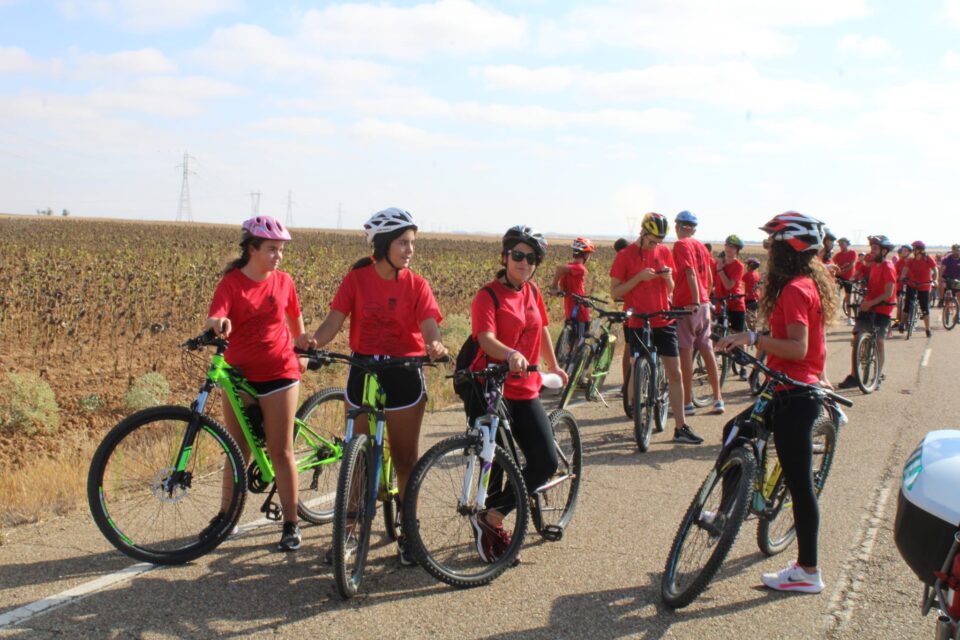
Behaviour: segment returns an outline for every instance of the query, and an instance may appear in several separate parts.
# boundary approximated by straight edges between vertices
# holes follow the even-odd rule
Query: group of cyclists
[[[861,311],[889,318],[895,306],[897,286],[912,288],[926,315],[938,268],[919,242],[896,269],[889,255],[895,246],[884,236],[871,236],[869,266],[861,268],[845,237],[836,241],[841,251],[833,253],[834,238],[820,220],[792,211],[775,216],[760,228],[766,235],[766,269],[756,258],[740,259],[744,243],[736,234],[727,237],[719,257],[695,237],[699,221],[695,214],[684,210],[674,217],[677,240],[670,249],[664,243],[671,225],[662,213],[646,213],[635,241],[620,241],[610,272],[610,298],[639,314],[682,308],[691,312],[676,319],[651,317],[652,335],[668,379],[675,443],[702,444],[687,419],[696,412],[691,393],[695,350],[701,353],[713,393],[712,413],[725,412],[716,355],[738,347],[753,347],[766,353],[769,367],[799,381],[825,385],[825,329],[839,308],[838,281],[848,295],[859,271],[869,282]],[[301,546],[292,433],[299,381],[304,368],[294,349],[319,349],[331,342],[349,318],[349,347],[358,356],[381,358],[427,355],[433,361],[449,355],[439,330],[444,318],[427,280],[411,270],[418,229],[410,212],[390,207],[372,215],[363,226],[373,256],[361,258],[343,278],[324,319],[312,334],[305,328],[294,280],[279,268],[290,234],[287,228],[271,216],[258,216],[243,222],[239,258],[229,264],[217,286],[205,326],[230,340],[225,359],[242,370],[259,395],[268,452],[277,469],[276,482],[284,520],[278,549],[291,552]],[[490,364],[508,363],[512,376],[504,385],[504,396],[525,463],[523,473],[527,486],[540,486],[556,472],[558,462],[549,419],[540,399],[541,375],[528,364],[567,379],[555,356],[543,292],[531,282],[547,253],[547,241],[537,229],[517,224],[503,234],[499,250],[500,269],[478,289],[471,306],[471,333],[479,348],[468,368],[478,372]],[[783,571],[762,575],[764,585],[782,591],[820,592],[824,587],[817,560],[818,508],[812,475],[812,431],[820,405],[780,387],[771,408],[774,439],[793,502],[799,558]],[[419,437],[426,404],[426,386],[420,369],[395,368],[380,374],[401,500],[419,453]],[[566,294],[565,315],[587,330],[590,310],[577,306],[570,294],[583,294],[594,243],[579,237],[571,245],[572,259],[554,271],[550,289]],[[479,558],[492,563],[511,542],[500,522],[513,506],[505,495],[471,518]],[[624,393],[629,393],[630,355],[638,350],[640,321],[631,317],[625,323]],[[732,332],[712,343],[712,298],[725,306]],[[346,402],[351,408],[361,405],[363,372],[351,367],[346,380]],[[941,273],[947,280],[960,276],[960,247],[955,246]],[[224,410],[228,429],[249,459],[240,428],[228,406]],[[399,535],[398,555],[401,565],[414,565],[404,535]],[[484,410],[467,402],[464,410],[471,420]],[[756,325],[747,322],[748,314],[759,318]]]

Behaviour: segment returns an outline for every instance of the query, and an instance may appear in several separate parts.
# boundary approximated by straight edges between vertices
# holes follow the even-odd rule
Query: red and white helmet
[[[591,240],[581,237],[577,237],[572,243],[572,250],[576,253],[591,253],[595,251],[595,247]]]
[[[291,236],[286,227],[275,218],[271,216],[262,215],[248,219],[242,223],[242,242],[254,237],[272,240],[280,240],[287,241],[291,240]]]
[[[417,227],[411,214],[407,211],[395,207],[391,207],[380,211],[374,214],[364,223],[363,228],[366,234],[368,242],[372,244],[377,236],[408,228],[412,228],[416,231]]]
[[[788,211],[774,217],[759,229],[769,234],[772,240],[785,242],[795,251],[799,253],[818,250],[822,248],[825,235],[825,226],[823,222],[809,216],[792,211]]]

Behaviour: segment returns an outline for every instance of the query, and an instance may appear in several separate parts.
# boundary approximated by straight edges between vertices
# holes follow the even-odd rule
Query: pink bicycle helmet
[[[280,240],[287,241],[291,240],[291,236],[288,230],[275,218],[271,216],[261,215],[249,219],[243,222],[242,227],[242,242],[254,237],[273,240]]]
[[[922,240],[917,240],[911,243],[913,248],[914,249],[922,251],[926,250],[925,249],[925,244]]]

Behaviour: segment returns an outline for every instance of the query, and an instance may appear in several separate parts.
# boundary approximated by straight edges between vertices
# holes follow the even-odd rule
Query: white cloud
[[[822,149],[828,147],[847,144],[857,138],[857,134],[852,129],[828,125],[805,118],[793,118],[780,120],[762,120],[755,122],[759,128],[793,148],[815,146]]]
[[[794,41],[779,29],[829,25],[866,15],[867,9],[863,0],[812,0],[804,3],[770,2],[766,0],[730,0],[722,3],[709,0],[655,0],[639,3],[622,0],[612,0],[605,3],[577,7],[558,20],[544,24],[538,35],[541,49],[552,52],[614,47],[690,56],[735,55],[764,56],[780,55],[794,51]]]
[[[943,68],[949,71],[960,71],[960,53],[953,51],[949,51],[941,58],[941,64]]]
[[[258,25],[237,25],[227,28],[217,29],[207,43],[194,52],[193,59],[199,64],[203,64],[233,75],[244,76],[255,70],[276,80],[278,75],[281,80],[299,81],[305,78],[316,78],[339,85],[357,86],[365,84],[374,85],[385,81],[393,72],[390,68],[381,64],[359,60],[333,59],[305,49],[295,39],[276,36]]]
[[[336,129],[335,125],[326,119],[314,117],[275,117],[254,123],[250,126],[255,129],[297,135],[323,136],[333,133]]]
[[[875,58],[884,56],[892,52],[893,48],[887,39],[877,36],[865,36],[858,34],[850,34],[841,38],[837,45],[837,50],[843,54],[869,58]]]
[[[98,78],[112,78],[119,75],[167,74],[176,71],[176,64],[160,51],[153,48],[145,48],[140,50],[123,51],[107,54],[84,53],[76,55],[74,62],[77,69],[77,74],[83,77]]]
[[[517,48],[526,40],[526,26],[523,20],[466,0],[437,0],[436,2],[400,8],[379,4],[338,4],[319,10],[308,11],[304,16],[299,37],[324,51],[350,54],[379,55],[409,59],[422,57],[432,53],[467,54]]]
[[[25,50],[19,47],[0,47],[0,74],[5,73],[42,73],[51,71],[59,67],[59,61],[43,61],[36,58],[31,55]]]
[[[490,88],[516,90],[534,92],[554,92],[568,88],[574,81],[579,74],[578,69],[573,67],[554,67],[530,68],[517,65],[484,66],[481,73],[486,85]]]
[[[135,31],[155,31],[192,26],[216,15],[234,11],[238,8],[238,0],[60,0],[59,6],[62,13],[69,18],[79,18],[90,16],[105,22],[118,24]]]
[[[400,122],[382,120],[371,118],[366,118],[356,123],[352,128],[353,133],[358,137],[364,140],[378,142],[386,140],[398,142],[411,146],[424,147],[449,147],[453,146],[462,147],[463,145],[451,137],[428,132],[422,129]]]
[[[960,0],[945,0],[943,12],[946,19],[953,27],[960,27]]]
[[[100,109],[127,111],[133,111],[169,117],[185,117],[194,116],[204,112],[204,101],[218,98],[244,95],[247,91],[233,84],[204,77],[153,77],[141,79],[134,88],[111,90],[98,89],[91,92],[86,98],[90,105]]]

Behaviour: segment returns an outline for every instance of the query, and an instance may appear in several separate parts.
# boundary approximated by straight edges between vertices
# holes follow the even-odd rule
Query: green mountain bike
[[[266,449],[261,416],[256,402],[257,394],[239,371],[228,364],[223,357],[228,342],[209,331],[181,345],[192,352],[212,345],[216,350],[197,397],[190,406],[159,406],[139,411],[122,420],[105,437],[94,454],[88,474],[87,489],[89,508],[103,535],[118,549],[136,560],[168,565],[186,563],[214,549],[233,532],[242,514],[247,492],[268,494],[261,508],[266,518],[279,521],[283,516],[275,498],[274,470]],[[333,519],[333,502],[344,441],[343,436],[344,389],[334,388],[321,391],[308,398],[296,413],[294,436],[299,488],[298,514],[308,522],[323,523]],[[215,386],[225,392],[253,457],[247,468],[239,447],[224,427],[203,411]]]

